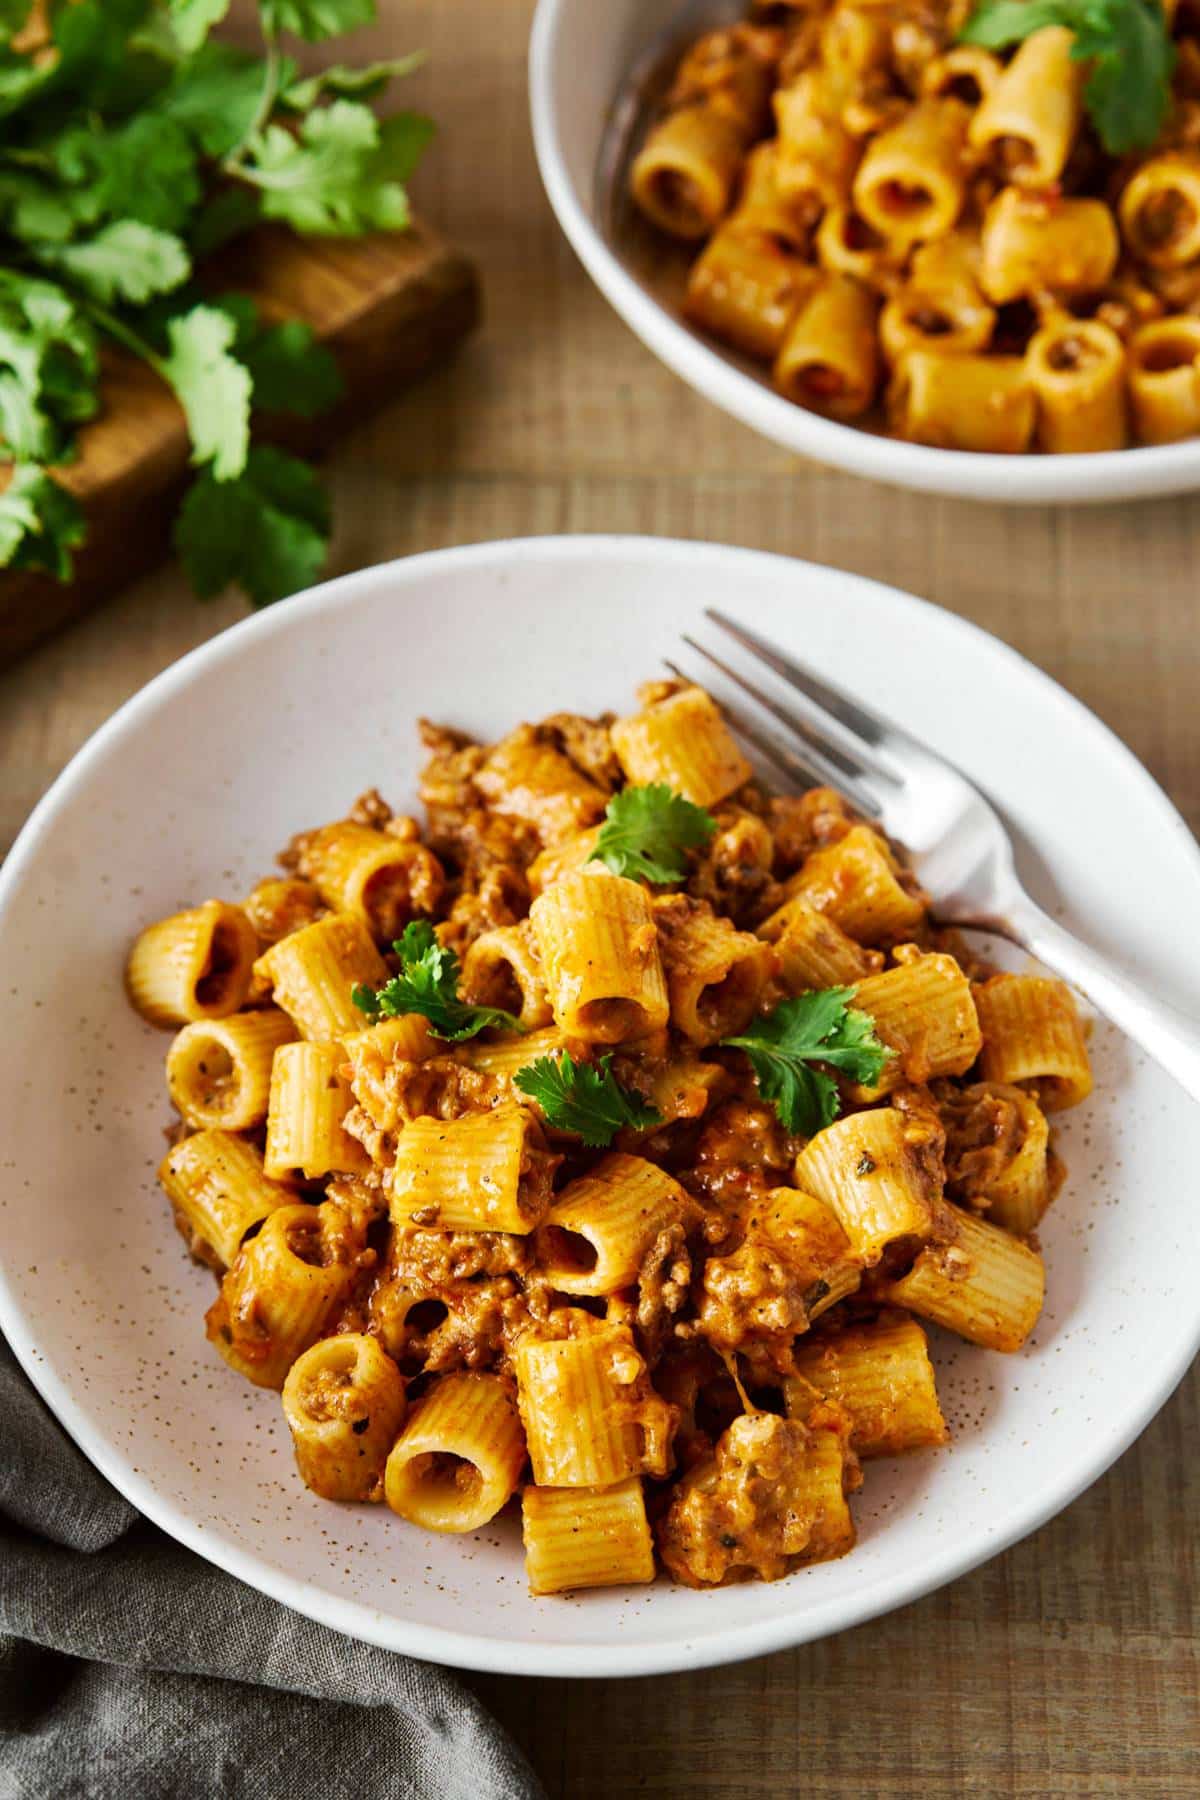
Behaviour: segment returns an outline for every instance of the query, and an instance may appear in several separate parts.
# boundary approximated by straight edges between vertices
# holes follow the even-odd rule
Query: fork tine
[[[752,721],[745,711],[720,702],[739,733],[760,752],[770,758],[795,781],[836,786],[860,812],[878,818],[883,810],[877,796],[860,780],[861,768],[806,725],[793,717],[697,641],[683,633],[684,642],[748,696],[783,723],[802,742],[802,750]],[[667,663],[675,673],[682,674],[673,664]]]
[[[782,679],[805,695],[845,729],[873,747],[885,747],[888,737],[909,740],[906,733],[846,694],[813,674],[778,649],[717,609],[706,607],[706,614],[717,626],[735,639],[743,648],[773,669]]]

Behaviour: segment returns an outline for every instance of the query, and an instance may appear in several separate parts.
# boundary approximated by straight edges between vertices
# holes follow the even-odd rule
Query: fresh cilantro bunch
[[[426,1017],[432,1036],[455,1043],[472,1037],[491,1025],[522,1031],[519,1021],[502,1009],[468,1004],[457,997],[461,966],[455,950],[441,946],[428,920],[412,921],[392,947],[401,961],[401,971],[376,991],[358,983],[351,992],[354,1005],[372,1020],[418,1014]]]
[[[611,799],[590,860],[601,860],[613,873],[657,884],[668,884],[683,880],[687,871],[686,851],[706,846],[716,830],[716,822],[708,812],[674,792],[665,784],[626,787]]]
[[[341,382],[333,360],[301,321],[265,324],[246,296],[203,296],[193,281],[197,259],[265,218],[320,236],[402,228],[410,221],[405,185],[433,128],[427,119],[406,111],[378,121],[367,102],[420,61],[416,56],[355,69],[340,65],[303,80],[281,37],[317,42],[374,19],[376,0],[260,0],[261,55],[210,39],[231,0],[46,0],[0,0],[0,461],[10,476],[0,498],[0,567],[43,569],[66,581],[87,528],[78,504],[51,470],[73,460],[77,428],[100,410],[100,348],[108,340],[141,357],[174,391],[186,415],[196,475],[178,517],[175,539],[189,576],[202,596],[238,582],[257,606],[309,584],[322,568],[331,523],[326,495],[308,465],[279,450],[251,446],[252,409],[315,416],[338,397]]]
[[[658,1111],[621,1085],[611,1071],[612,1054],[602,1056],[599,1068],[586,1063],[576,1063],[565,1049],[555,1057],[543,1057],[521,1069],[514,1077],[515,1086],[538,1104],[549,1126],[578,1135],[586,1147],[607,1147],[620,1129],[627,1126],[637,1130],[648,1130],[662,1122]]]
[[[1114,156],[1154,144],[1166,119],[1175,56],[1161,0],[980,0],[960,34],[962,40],[992,49],[1006,48],[1051,25],[1066,27],[1076,34],[1070,57],[1091,64],[1084,91],[1084,101],[1104,148]]]
[[[787,1131],[812,1136],[839,1116],[840,1100],[836,1084],[825,1068],[834,1068],[862,1085],[875,1086],[893,1052],[878,1039],[872,1017],[848,1004],[854,997],[850,987],[809,992],[780,1003],[768,1014],[754,1022],[754,1030],[722,1041],[726,1046],[743,1050],[752,1064],[761,1096],[772,1104]]]

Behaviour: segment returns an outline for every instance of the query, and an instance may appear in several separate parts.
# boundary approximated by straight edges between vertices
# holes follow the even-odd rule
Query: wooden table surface
[[[1091,509],[1006,510],[910,495],[803,464],[723,416],[655,363],[593,290],[556,227],[538,182],[528,127],[524,67],[532,0],[382,0],[380,26],[359,36],[363,54],[427,45],[433,60],[412,91],[439,119],[442,134],[416,189],[422,210],[481,260],[487,324],[458,360],[341,444],[328,467],[338,519],[330,573],[433,547],[525,534],[614,530],[711,539],[792,554],[879,577],[959,612],[1018,648],[1095,710],[1137,752],[1197,829],[1200,810],[1200,497]],[[1200,1793],[1200,1663],[1195,1545],[1200,1511],[1200,1368],[1195,1369],[1136,1446],[1063,1516],[988,1566],[889,1618],[796,1651],[698,1675],[591,1683],[469,1678],[528,1752],[552,1796],[773,1797],[1194,1795]],[[242,615],[234,597],[202,607],[169,567],[0,678],[0,849],[83,739],[156,671]]]

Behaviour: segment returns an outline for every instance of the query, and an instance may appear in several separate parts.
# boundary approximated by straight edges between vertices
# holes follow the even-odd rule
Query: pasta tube
[[[495,1516],[514,1494],[526,1454],[520,1422],[507,1385],[495,1374],[458,1372],[442,1376],[415,1407],[386,1461],[385,1495],[388,1506],[409,1522],[440,1533],[462,1533],[476,1530]]]
[[[460,990],[464,998],[476,1004],[501,1008],[517,1017],[526,1030],[537,1030],[550,1024],[552,1015],[541,967],[530,924],[527,920],[515,926],[498,927],[483,933],[470,945],[463,960]]]
[[[970,984],[954,957],[941,954],[912,956],[888,971],[866,977],[855,985],[853,1005],[873,1018],[878,1036],[894,1051],[875,1089],[853,1088],[853,1098],[866,1101],[888,1092],[901,1083],[921,1084],[937,1077],[964,1074],[976,1060],[983,1040]]]
[[[885,1287],[889,1300],[953,1331],[969,1341],[997,1351],[1012,1352],[1020,1348],[1038,1320],[1044,1299],[1045,1273],[1041,1257],[1018,1238],[956,1207],[948,1207],[950,1225],[944,1234],[920,1253],[908,1274]]]
[[[1200,317],[1171,317],[1147,323],[1135,332],[1128,346],[1128,386],[1137,435],[1151,443],[1165,443],[1200,433]]]
[[[916,1321],[902,1312],[885,1312],[875,1321],[802,1338],[795,1346],[796,1377],[783,1383],[789,1411],[805,1418],[811,1406],[810,1386],[843,1408],[851,1420],[850,1445],[860,1458],[891,1456],[946,1443],[949,1434],[939,1404],[925,1333]]]
[[[565,876],[533,901],[530,916],[556,1024],[569,1035],[589,1042],[609,1044],[643,1037],[667,1024],[669,1004],[650,898],[644,886],[624,878],[598,872]]]
[[[970,1146],[961,1160],[965,1168],[967,1197],[985,1206],[989,1221],[1021,1237],[1033,1231],[1051,1201],[1054,1187],[1049,1149],[1049,1126],[1041,1108],[1029,1093],[1014,1086],[982,1082],[962,1091],[962,1102],[976,1105],[989,1099],[1010,1111],[1017,1123],[1017,1140],[1014,1148],[994,1173],[984,1165],[984,1179],[972,1180]]]
[[[773,101],[778,133],[776,183],[781,198],[803,219],[812,221],[827,207],[847,203],[860,147],[841,121],[839,100],[817,70],[803,71],[795,82],[774,92]]]
[[[678,65],[666,105],[672,109],[700,104],[732,122],[746,142],[759,135],[766,123],[776,46],[774,35],[744,24],[708,32],[691,44]]]
[[[854,204],[863,218],[888,241],[902,246],[947,234],[956,223],[964,201],[966,182],[963,151],[968,118],[967,110],[956,100],[921,99],[898,123],[871,140],[855,175],[853,190]]]
[[[871,955],[843,931],[837,923],[798,894],[772,913],[757,929],[757,934],[773,945],[782,982],[791,996],[808,990],[852,984],[871,972]]]
[[[588,1313],[569,1311],[574,1336],[549,1337],[528,1331],[519,1341],[514,1354],[519,1402],[535,1484],[550,1487],[608,1487],[642,1471],[665,1476],[669,1464],[672,1409],[651,1390],[643,1361],[627,1327],[597,1322]]]
[[[689,272],[683,312],[696,326],[755,359],[773,359],[781,345],[790,319],[816,280],[815,272],[765,231],[752,230],[732,220],[717,229]]]
[[[521,1069],[545,1057],[554,1057],[568,1045],[566,1035],[555,1025],[522,1036],[500,1037],[488,1042],[474,1040],[463,1047],[462,1054],[471,1067],[489,1073],[511,1078]]]
[[[707,106],[693,105],[673,111],[655,125],[631,168],[630,187],[634,201],[652,223],[676,237],[695,240],[711,233],[729,207],[744,148],[744,135],[735,122]]]
[[[981,243],[980,284],[986,297],[999,305],[1024,297],[1036,299],[1043,294],[1086,294],[1103,287],[1116,269],[1120,246],[1111,210],[1100,200],[1023,193],[1015,188],[1005,188],[989,206],[984,218]]]
[[[830,1205],[850,1241],[851,1249],[864,1265],[874,1265],[892,1242],[927,1239],[933,1226],[933,1209],[941,1193],[941,1174],[935,1147],[916,1125],[907,1124],[902,1115],[889,1107],[845,1115],[818,1133],[798,1156],[795,1166],[796,1185]]]
[[[1176,151],[1149,158],[1132,176],[1122,192],[1118,210],[1122,236],[1133,257],[1157,269],[1183,268],[1200,258],[1200,154]]]
[[[148,1021],[162,1027],[224,1017],[237,1011],[247,999],[259,940],[242,909],[212,899],[200,906],[162,920],[141,931],[131,948],[126,967],[126,987],[133,1006]]]
[[[612,743],[629,783],[641,785],[663,783],[698,806],[711,807],[741,787],[753,773],[711,697],[700,688],[688,686],[673,692],[631,716],[616,721],[611,729]]]
[[[474,776],[474,784],[494,812],[534,827],[543,845],[556,846],[597,822],[604,814],[607,797],[600,787],[586,776],[533,726],[523,725],[494,747]]]
[[[281,1388],[292,1362],[320,1336],[335,1306],[347,1293],[353,1276],[333,1227],[335,1210],[325,1204],[280,1206],[268,1215],[257,1235],[244,1245],[222,1282],[220,1295],[206,1315],[207,1336],[227,1363],[258,1386]]]
[[[342,1128],[355,1099],[342,1072],[347,1052],[338,1044],[299,1042],[282,1045],[275,1054],[270,1085],[264,1165],[271,1178],[310,1181],[332,1173],[363,1173],[372,1166],[363,1146]]]
[[[1082,1026],[1069,989],[1059,980],[1001,973],[978,985],[974,991],[983,1040],[979,1069],[985,1081],[1013,1084],[1024,1081],[1036,1081],[1041,1106],[1050,1112],[1080,1104],[1092,1091],[1092,1076]]]
[[[400,1371],[372,1335],[348,1333],[325,1339],[306,1350],[290,1368],[282,1390],[283,1411],[290,1430],[298,1469],[305,1484],[322,1497],[339,1501],[360,1501],[378,1497],[385,1463],[402,1424],[406,1408],[405,1387]]]
[[[261,1123],[266,1117],[273,1056],[277,1048],[295,1038],[295,1029],[286,1015],[274,1008],[235,1014],[223,1020],[197,1021],[184,1027],[173,1042],[167,1056],[166,1069],[170,1097],[184,1120],[195,1128],[219,1126],[229,1130],[247,1130]]]
[[[551,1286],[566,1294],[605,1295],[634,1284],[645,1255],[663,1229],[682,1219],[689,1203],[682,1187],[660,1167],[636,1156],[610,1152],[587,1174],[570,1183],[556,1199],[538,1230],[537,1245],[539,1261]]]
[[[796,403],[839,419],[855,418],[867,410],[873,400],[879,372],[876,330],[876,300],[871,291],[849,276],[829,274],[816,285],[790,325],[774,365],[774,379],[781,392]]]
[[[359,920],[376,940],[390,945],[414,917],[435,911],[446,881],[438,858],[425,845],[352,821],[342,821],[313,832],[305,845],[302,861],[303,873],[312,881],[328,906],[335,912],[349,915]]]
[[[597,826],[573,836],[540,852],[525,871],[531,897],[535,897],[564,875],[582,869],[591,859],[600,834],[601,827]]]
[[[897,247],[876,230],[851,207],[839,205],[826,208],[816,232],[814,245],[819,263],[827,271],[852,277],[868,287],[884,289],[895,277],[899,266]]]
[[[529,1586],[535,1596],[579,1589],[649,1582],[655,1578],[653,1548],[640,1478],[632,1477],[606,1489],[526,1487],[522,1499],[523,1531]]]
[[[888,393],[888,416],[896,434],[910,441],[950,449],[1011,454],[1028,449],[1036,420],[1036,404],[1025,363],[1021,357],[962,354],[943,355],[930,350],[914,350],[906,355],[896,369]]]
[[[1066,319],[1042,327],[1026,348],[1026,364],[1038,407],[1037,441],[1040,448],[1051,453],[1088,453],[1122,448],[1127,440],[1125,376],[1126,352],[1119,336],[1107,325],[1094,320]]]
[[[788,898],[800,898],[828,918],[848,936],[861,943],[872,944],[903,938],[912,932],[925,916],[925,900],[901,886],[893,853],[878,833],[865,826],[855,826],[839,840],[811,853],[787,885]]]
[[[990,162],[1003,179],[1036,188],[1047,188],[1058,182],[1076,138],[1082,115],[1083,64],[1072,60],[1073,34],[1061,26],[1048,26],[1026,38],[972,116],[967,137],[973,151]]]
[[[482,1230],[526,1234],[533,1230],[548,1205],[551,1178],[558,1159],[544,1151],[541,1131],[531,1112],[518,1104],[505,1103],[488,1112],[467,1114],[452,1120],[419,1117],[409,1121],[399,1135],[390,1191],[390,1212],[394,1224],[402,1227],[410,1223],[446,1230]]]
[[[707,903],[691,901],[681,894],[656,898],[654,905],[663,968],[669,997],[671,1022],[691,1043],[704,1047],[742,1029],[753,1012],[773,962],[771,950],[758,936],[738,931],[726,917],[716,915]]]
[[[354,985],[380,986],[387,978],[387,969],[364,924],[349,915],[335,914],[286,936],[264,953],[254,965],[255,974],[268,984],[277,1005],[290,1016],[302,1038],[317,1041],[336,1039],[360,1031],[364,1020],[351,998]]]
[[[220,1129],[198,1131],[173,1146],[158,1169],[158,1178],[198,1254],[207,1248],[224,1268],[234,1262],[247,1232],[280,1206],[295,1205],[295,1191],[266,1177],[260,1152],[247,1140]]]
[[[912,350],[928,349],[939,354],[981,351],[989,344],[995,323],[995,312],[978,293],[964,287],[958,290],[926,291],[910,284],[891,297],[884,305],[879,322],[880,343],[885,357],[894,367]]]
[[[979,46],[964,44],[956,44],[924,65],[921,75],[921,93],[928,98],[957,100],[973,110],[994,91],[1004,71],[1003,65],[997,56]]]

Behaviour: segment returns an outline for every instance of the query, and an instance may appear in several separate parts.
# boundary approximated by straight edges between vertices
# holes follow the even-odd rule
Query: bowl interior
[[[646,251],[649,233],[618,231],[616,245],[607,242],[596,197],[596,163],[614,102],[630,69],[679,14],[678,0],[539,0],[530,50],[530,88],[534,139],[543,180],[559,221],[587,270],[619,314],[657,356],[707,398],[772,441],[818,461],[903,487],[1006,504],[1088,503],[1194,490],[1200,483],[1200,439],[1086,455],[999,455],[946,450],[911,444],[811,413],[774,393],[763,371],[687,327],[677,316],[680,258]]]
[[[212,1277],[187,1261],[154,1178],[168,1118],[161,1068],[168,1037],[141,1024],[122,998],[122,959],[131,932],[149,920],[208,895],[240,896],[296,829],[336,816],[371,783],[400,808],[414,805],[419,713],[486,735],[555,710],[621,708],[716,601],[929,737],[1001,799],[1018,835],[1023,867],[1036,894],[1141,974],[1200,1007],[1200,977],[1179,965],[1200,901],[1200,862],[1186,830],[1146,774],[1094,718],[1011,652],[953,617],[857,578],[766,556],[663,541],[577,538],[468,548],[352,576],[235,628],[163,675],[100,732],[39,809],[0,879],[0,955],[7,1047],[0,1093],[0,1215],[5,1250],[0,1322],[51,1405],[106,1474],[163,1527],[253,1584],[339,1628],[416,1654],[472,1666],[571,1674],[652,1671],[748,1655],[846,1625],[915,1595],[997,1550],[1069,1499],[1133,1436],[1178,1379],[1197,1342],[1200,1266],[1193,1197],[1200,1111],[1113,1032],[1096,1031],[1097,1097],[1062,1129],[1071,1180],[1044,1233],[1050,1278],[1048,1310],[1027,1353],[1008,1359],[940,1339],[935,1356],[955,1442],[943,1453],[870,1466],[856,1509],[862,1542],[852,1556],[777,1584],[698,1594],[666,1585],[534,1603],[526,1594],[516,1526],[509,1519],[466,1539],[425,1536],[380,1509],[330,1506],[300,1486],[276,1395],[251,1389],[221,1365],[202,1337]]]

